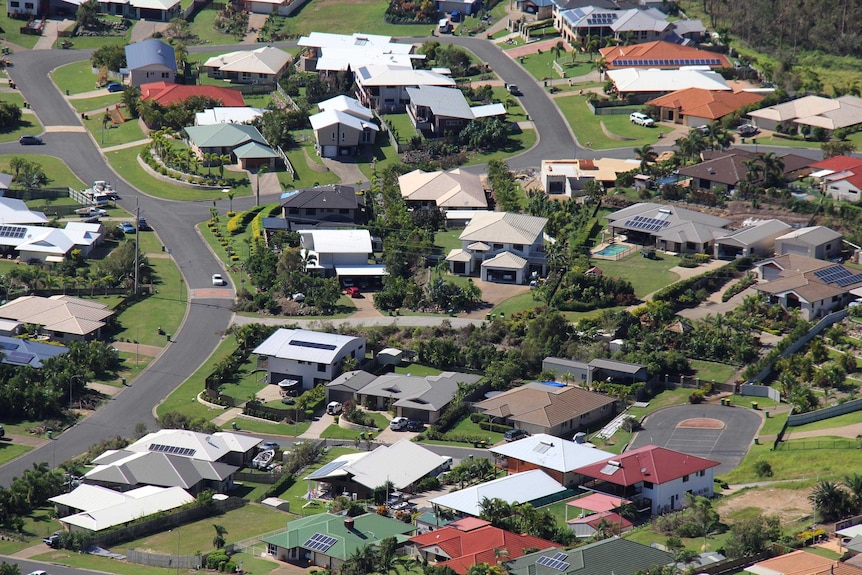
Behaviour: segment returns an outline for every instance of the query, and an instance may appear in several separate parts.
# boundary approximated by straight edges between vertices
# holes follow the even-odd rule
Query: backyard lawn
[[[691,366],[696,372],[696,377],[705,382],[725,382],[732,377],[736,370],[733,366],[719,363],[691,359],[689,362]]]
[[[658,141],[658,135],[662,131],[661,127],[651,129],[633,124],[629,121],[628,114],[608,115],[596,116],[591,112],[586,103],[586,96],[573,95],[556,98],[555,102],[573,130],[581,145],[594,149],[625,148],[639,147],[646,144],[655,145]],[[608,132],[617,138],[611,137],[603,132],[601,124],[604,124]],[[630,111],[635,111],[640,108],[632,107]]]
[[[678,274],[668,271],[679,263],[679,257],[662,254],[657,254],[657,259],[649,259],[643,257],[636,251],[633,255],[614,261],[608,260],[592,259],[591,263],[601,268],[605,276],[624,279],[632,283],[637,297],[641,298],[664,287],[676,282],[679,278]]]
[[[52,187],[71,187],[78,190],[84,189],[85,185],[78,177],[74,175],[65,163],[60,159],[53,156],[39,155],[28,155],[25,156],[27,160],[40,164],[44,172],[48,175],[49,179],[47,186]],[[7,173],[13,173],[10,166],[12,159],[16,157],[15,153],[10,155],[0,155],[0,170]]]
[[[427,36],[435,24],[398,25],[388,24],[384,21],[384,15],[389,2],[385,0],[356,0],[347,4],[336,0],[312,0],[287,19],[281,31],[293,35],[306,35],[314,31],[318,32],[345,33],[345,24],[349,22],[351,30],[360,30],[365,33],[385,35],[397,37],[414,36]]]
[[[442,371],[436,368],[415,363],[401,364],[395,368],[395,373],[411,375],[421,377],[439,375]]]

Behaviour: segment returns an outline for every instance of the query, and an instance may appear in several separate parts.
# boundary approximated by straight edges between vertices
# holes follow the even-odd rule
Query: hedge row
[[[500,433],[504,433],[514,428],[509,426],[487,422],[480,422],[479,427],[484,430],[494,432]]]
[[[728,281],[730,277],[730,273],[736,271],[747,271],[753,263],[751,258],[740,258],[735,260],[728,265],[670,285],[660,290],[653,295],[653,301],[663,301],[669,303],[677,310],[680,306],[680,302],[691,298],[682,297],[689,292],[695,292],[702,289],[713,291]]]
[[[257,206],[249,210],[235,214],[228,222],[227,227],[228,234],[237,235],[243,232],[248,224],[254,220],[262,211],[264,206]]]

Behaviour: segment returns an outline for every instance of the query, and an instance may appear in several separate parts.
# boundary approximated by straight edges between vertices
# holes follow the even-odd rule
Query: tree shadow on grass
[[[15,132],[27,130],[41,130],[41,126],[36,123],[30,121],[25,114],[20,121],[13,125],[9,126],[0,126],[0,134],[9,134]]]

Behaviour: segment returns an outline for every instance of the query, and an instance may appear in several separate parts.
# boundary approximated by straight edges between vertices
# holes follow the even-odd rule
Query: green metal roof
[[[280,156],[269,146],[255,142],[249,142],[234,149],[233,152],[239,159],[256,158],[276,158]]]
[[[313,536],[318,533],[328,535],[336,539],[335,544],[322,554],[344,561],[356,550],[369,545],[375,545],[385,538],[412,533],[416,529],[413,525],[371,513],[368,513],[354,518],[354,527],[351,531],[344,526],[345,516],[326,514],[319,514],[289,522],[286,531],[264,538],[263,542],[273,544],[287,549],[302,547]]]
[[[569,566],[563,571],[541,566],[537,571],[534,567],[533,573],[544,575],[609,575],[634,575],[636,571],[647,569],[654,565],[666,565],[674,562],[674,556],[670,553],[629,540],[618,538],[611,538],[569,550],[553,549],[527,555],[504,563],[511,575],[528,575],[532,566],[543,556],[553,557],[558,553],[564,553],[567,557],[560,560]]]
[[[190,126],[185,128],[186,135],[200,148],[225,147],[234,147],[249,142],[257,142],[268,146],[268,143],[254,126],[242,124],[217,124],[204,126]]]

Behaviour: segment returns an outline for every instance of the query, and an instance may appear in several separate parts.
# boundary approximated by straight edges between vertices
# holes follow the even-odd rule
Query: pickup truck
[[[93,206],[89,206],[91,207],[86,207],[75,210],[75,213],[82,217],[91,217],[95,216],[99,217],[107,215],[107,211],[103,209]]]

